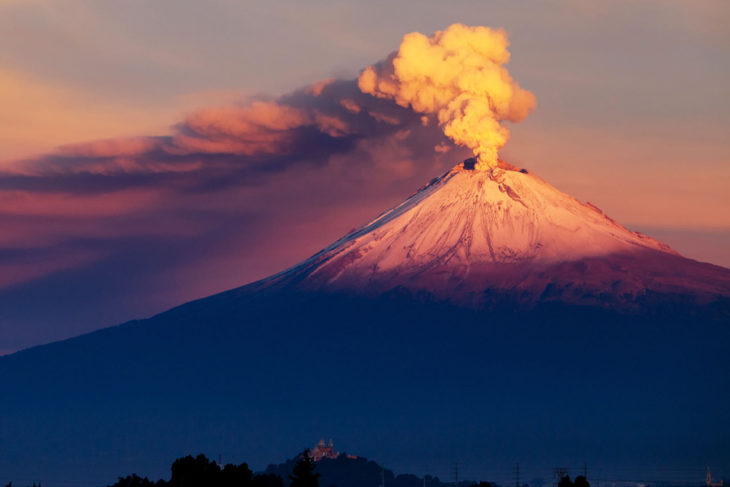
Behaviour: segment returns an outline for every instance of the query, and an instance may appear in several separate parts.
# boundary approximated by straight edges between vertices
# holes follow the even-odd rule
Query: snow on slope
[[[730,294],[730,272],[710,265],[716,272],[703,268],[695,284],[682,275],[666,274],[664,267],[693,262],[683,258],[666,245],[645,235],[627,230],[589,203],[583,204],[528,172],[501,162],[499,167],[488,171],[473,171],[471,161],[467,160],[431,182],[402,203],[296,266],[259,283],[264,286],[293,284],[310,289],[351,290],[366,294],[381,293],[397,287],[426,291],[438,297],[478,305],[490,291],[508,292],[524,301],[535,301],[552,288],[563,288],[554,299],[595,305],[595,296],[608,292],[623,296],[636,296],[650,289],[662,292],[681,292],[688,285],[708,294]],[[583,263],[566,267],[565,263]]]

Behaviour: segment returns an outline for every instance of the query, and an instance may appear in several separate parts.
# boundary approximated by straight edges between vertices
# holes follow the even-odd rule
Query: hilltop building
[[[309,455],[315,462],[320,460],[324,458],[334,459],[338,458],[342,453],[335,451],[332,439],[326,444],[324,439],[321,439],[318,444],[313,447],[310,451]],[[347,454],[347,458],[357,458],[357,456]]]
[[[708,465],[706,472],[706,487],[723,487],[723,482],[722,480],[718,482],[713,482],[711,473],[710,468]]]

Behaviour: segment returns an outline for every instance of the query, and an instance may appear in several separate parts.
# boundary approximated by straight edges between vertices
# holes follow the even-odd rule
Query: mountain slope
[[[487,171],[473,170],[473,161],[467,160],[434,180],[405,201],[296,266],[259,283],[255,289],[293,285],[302,289],[325,291],[352,291],[359,294],[376,295],[398,288],[425,292],[439,299],[477,307],[494,304],[495,294],[530,305],[540,300],[554,300],[573,304],[636,308],[645,304],[641,299],[651,293],[689,296],[705,304],[730,294],[730,272],[722,268],[685,259],[664,244],[645,235],[627,230],[589,203],[583,204],[528,172],[501,162],[500,167]]]

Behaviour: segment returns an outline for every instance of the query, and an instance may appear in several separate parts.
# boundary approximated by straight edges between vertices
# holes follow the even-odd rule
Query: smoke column
[[[478,160],[477,168],[483,170],[496,166],[499,149],[505,145],[509,137],[509,130],[502,125],[502,121],[520,122],[535,107],[536,101],[532,93],[521,88],[512,78],[504,65],[509,61],[508,42],[505,31],[480,26],[472,27],[454,23],[443,31],[438,31],[429,37],[417,32],[410,33],[404,36],[398,51],[384,61],[364,69],[358,79],[358,86],[364,92],[382,98],[393,99],[397,104],[423,114],[435,114],[444,134],[458,144],[472,149]]]

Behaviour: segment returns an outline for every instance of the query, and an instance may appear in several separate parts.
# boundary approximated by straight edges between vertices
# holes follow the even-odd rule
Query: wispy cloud
[[[179,121],[168,134],[95,140],[63,146],[47,154],[6,164],[0,170],[0,308],[0,342],[22,346],[39,340],[55,339],[149,313],[201,295],[243,284],[305,256],[361,221],[365,221],[416,188],[433,173],[467,154],[444,137],[438,126],[405,107],[360,92],[356,80],[327,79],[279,97],[263,97],[195,110]],[[257,254],[257,266],[240,255]],[[262,235],[280,235],[263,240]]]

